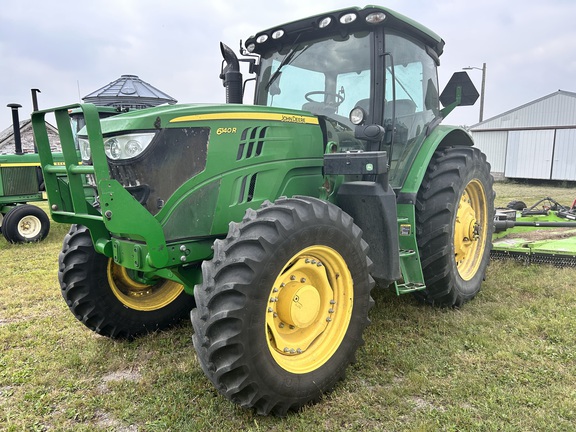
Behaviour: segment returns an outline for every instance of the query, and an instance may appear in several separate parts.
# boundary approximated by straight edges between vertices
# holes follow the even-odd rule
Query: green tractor
[[[94,332],[113,338],[130,338],[167,327],[189,314],[194,328],[193,340],[200,366],[221,394],[242,406],[254,408],[258,413],[282,415],[320,398],[340,380],[362,344],[375,282],[441,307],[460,306],[478,293],[488,265],[494,213],[492,181],[489,164],[463,129],[439,124],[456,105],[473,104],[478,96],[466,73],[456,73],[440,97],[436,72],[444,41],[432,31],[393,11],[380,7],[346,8],[274,27],[247,39],[240,59],[226,45],[220,45],[224,58],[222,73],[228,104],[198,104],[163,106],[126,113],[99,121],[94,105],[81,105],[87,125],[79,134],[81,161],[77,156],[67,114],[69,106],[32,114],[53,220],[73,224],[59,257],[59,280],[64,298],[75,316]],[[44,115],[55,111],[66,166],[55,165],[47,143]],[[244,83],[239,67],[245,62],[255,81],[254,105],[242,105]]]
[[[15,149],[14,154],[0,154],[0,227],[3,235],[9,243],[23,243],[43,240],[48,235],[50,227],[50,221],[46,213],[37,206],[27,203],[32,202],[37,202],[45,200],[43,193],[43,183],[38,154],[23,152],[22,145],[18,109],[22,107],[18,104],[7,104],[12,113]]]

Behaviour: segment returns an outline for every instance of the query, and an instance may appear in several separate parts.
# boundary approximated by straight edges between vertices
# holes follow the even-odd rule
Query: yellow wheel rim
[[[291,258],[279,274],[269,294],[266,313],[266,329],[269,350],[277,363],[284,369],[292,373],[303,374],[316,370],[330,359],[343,341],[351,319],[353,306],[353,280],[345,261],[338,252],[328,246],[312,246],[302,250]]]
[[[454,249],[455,259],[458,271],[463,280],[468,280],[472,279],[480,267],[486,246],[486,241],[485,236],[488,231],[488,210],[486,204],[486,197],[484,188],[480,181],[474,179],[468,183],[460,198],[456,217],[454,233]]]
[[[151,285],[144,284],[133,280],[129,275],[128,271],[125,267],[117,265],[114,261],[110,259],[107,268],[107,274],[108,282],[115,296],[127,307],[135,310],[144,311],[152,311],[160,309],[166,306],[175,300],[182,293],[184,286],[175,282],[162,279],[157,284]]]

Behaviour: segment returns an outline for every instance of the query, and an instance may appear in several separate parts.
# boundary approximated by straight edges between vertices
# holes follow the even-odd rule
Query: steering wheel
[[[338,93],[333,93],[322,91],[312,91],[305,94],[305,99],[310,102],[317,103],[322,103],[326,105],[331,106],[337,107],[344,102],[345,98],[344,94]],[[315,101],[311,96],[315,96],[316,95],[323,95],[324,98],[329,97],[334,97],[335,101],[333,102]]]

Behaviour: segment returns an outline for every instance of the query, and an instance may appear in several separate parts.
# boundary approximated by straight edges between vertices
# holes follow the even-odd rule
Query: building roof
[[[22,146],[23,153],[34,153],[34,138],[31,119],[27,119],[19,122]],[[0,132],[0,154],[15,154],[14,130],[12,125]],[[46,123],[47,127],[48,135],[52,151],[60,151],[60,144],[58,132],[56,128],[48,123]]]
[[[470,127],[471,132],[477,132],[491,130],[502,130],[536,128],[576,127],[576,93],[560,90],[555,92],[476,124]]]
[[[122,75],[120,78],[89,94],[84,97],[83,101],[87,103],[93,103],[99,106],[114,106],[119,107],[142,108],[151,107],[163,104],[174,104],[177,102],[175,99],[145,82],[135,75]]]

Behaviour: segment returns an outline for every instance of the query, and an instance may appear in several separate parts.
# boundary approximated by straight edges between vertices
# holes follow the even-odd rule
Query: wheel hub
[[[160,309],[166,306],[176,299],[183,291],[183,285],[167,280],[159,280],[154,284],[149,285],[139,282],[130,276],[128,269],[116,264],[110,258],[107,268],[107,276],[110,287],[115,296],[126,306],[134,310],[147,311],[152,311]]]
[[[33,238],[39,234],[41,230],[41,222],[37,217],[29,215],[22,218],[18,225],[18,231],[21,236],[28,239]]]
[[[320,295],[315,287],[311,285],[305,284],[298,286],[298,284],[292,284],[289,288],[283,290],[278,297],[278,316],[281,321],[298,328],[305,328],[311,325],[316,319],[320,312],[321,300]]]
[[[313,246],[303,250],[289,261],[276,279],[270,293],[266,314],[266,326],[270,351],[275,360],[284,368],[294,373],[305,373],[315,369],[328,360],[337,348],[346,333],[352,312],[353,296],[353,287],[351,275],[343,258],[333,249],[323,246]]]
[[[487,212],[485,205],[484,191],[481,184],[477,180],[473,180],[466,187],[459,201],[454,230],[454,251],[456,264],[461,277],[466,280],[470,279],[476,272],[477,267],[479,266],[482,254],[484,249],[481,242],[479,241],[487,223]]]
[[[477,223],[474,209],[471,205],[470,200],[466,191],[464,191],[460,201],[456,220],[455,239],[455,253],[457,262],[461,261],[465,259],[473,242],[478,239],[477,230],[478,223]]]

